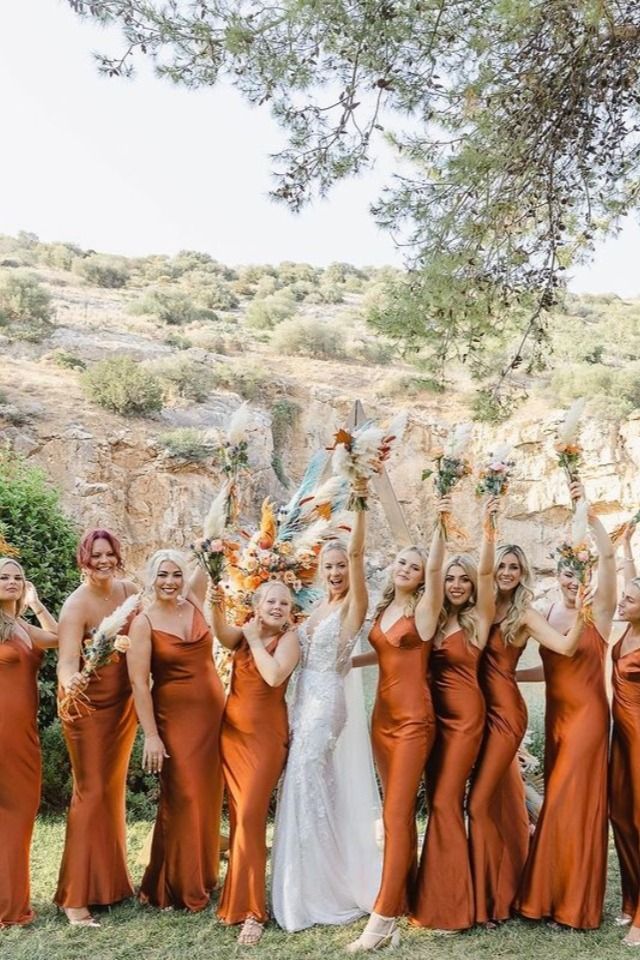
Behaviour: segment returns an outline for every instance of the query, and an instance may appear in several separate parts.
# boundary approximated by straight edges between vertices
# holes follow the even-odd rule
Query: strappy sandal
[[[63,911],[70,926],[89,928],[100,928],[101,926],[100,922],[94,918],[88,911],[85,916],[72,918],[69,914],[66,908]]]
[[[253,917],[247,917],[243,924],[237,939],[238,943],[245,946],[253,946],[259,944],[264,932],[264,925],[258,921]]]
[[[376,916],[375,920],[385,925],[378,930],[370,930],[366,928],[362,933],[358,939],[347,945],[346,950],[349,953],[377,950],[385,947],[396,948],[400,942],[400,933],[397,927],[397,923],[395,918],[386,919]],[[371,921],[370,917],[367,927]]]

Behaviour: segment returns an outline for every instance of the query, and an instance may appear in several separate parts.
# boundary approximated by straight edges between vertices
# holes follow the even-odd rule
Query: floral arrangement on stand
[[[118,660],[120,655],[126,653],[130,645],[129,637],[119,634],[129,618],[139,606],[141,598],[138,593],[129,597],[111,614],[103,619],[99,625],[92,632],[83,649],[83,665],[81,671],[81,683],[65,693],[58,703],[58,714],[63,721],[72,722],[80,717],[92,713],[94,709],[86,692],[87,687],[93,674],[101,668]]]
[[[436,448],[432,453],[432,457],[435,462],[435,469],[430,468],[422,472],[422,481],[433,476],[436,492],[441,497],[447,496],[461,480],[472,473],[471,463],[466,454],[471,439],[472,431],[472,424],[459,424],[449,434],[443,448]],[[444,512],[439,515],[439,521],[445,541],[454,538],[461,540],[466,539],[466,531],[456,523],[451,513]]]
[[[479,471],[476,492],[479,496],[486,494],[492,497],[503,497],[508,491],[509,485],[515,462],[511,457],[511,447],[507,444],[502,444],[493,451],[489,453],[486,464]],[[495,541],[497,534],[497,516],[492,512],[489,522],[489,528],[484,531],[491,540]]]

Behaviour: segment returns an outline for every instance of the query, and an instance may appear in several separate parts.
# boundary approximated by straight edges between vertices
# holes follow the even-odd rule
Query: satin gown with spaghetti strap
[[[0,742],[3,746],[0,750],[0,927],[28,923],[35,918],[30,902],[30,880],[29,867],[32,832],[40,800],[41,774],[41,758],[37,722],[38,698],[37,674],[42,660],[42,652],[17,636],[11,636],[0,645]]]
[[[542,647],[546,692],[545,739],[545,797],[523,876],[517,907],[522,915],[532,919],[551,918],[558,923],[580,929],[596,929],[601,923],[606,877],[607,853],[607,773],[609,714],[604,678],[605,641],[593,624],[583,626],[576,652],[569,658]]]
[[[621,655],[622,647],[627,631],[616,644],[612,651],[613,669],[613,731],[610,766],[610,813],[621,874],[622,900],[622,912],[630,916],[635,927],[640,926],[640,648]]]
[[[154,711],[160,737],[169,756],[164,762],[160,778],[160,798],[152,842],[150,862],[145,871],[140,890],[140,899],[161,908],[173,906],[196,912],[205,908],[218,881],[220,818],[222,779],[219,745],[220,730],[224,701],[223,689],[214,665],[212,635],[201,611],[193,605],[193,618],[189,640],[151,627],[151,668]]]
[[[431,642],[424,642],[418,635],[413,617],[403,616],[396,621],[386,633],[382,631],[379,617],[374,623],[368,639],[378,655],[379,679],[372,719],[372,740],[374,755],[383,790],[383,819],[385,840],[381,886],[373,909],[382,916],[393,917],[407,913],[412,902],[417,864],[416,800],[425,765],[433,744],[435,733],[435,719],[427,675]]]
[[[243,638],[234,655],[231,687],[223,718],[221,738],[222,763],[230,815],[230,837],[229,864],[217,915],[226,924],[237,924],[251,916],[261,923],[267,920],[265,881],[267,852],[266,845],[266,827],[270,800],[284,767],[287,755],[289,731],[285,696],[288,680],[273,688],[260,675],[247,641]],[[276,637],[267,648],[269,653],[274,653],[280,638]]]
[[[64,850],[54,902],[60,907],[79,908],[89,905],[110,905],[132,896],[133,890],[126,863],[126,818],[125,803],[127,770],[136,732],[137,723],[125,655],[92,674],[86,691],[92,709],[73,721],[61,721],[73,771],[73,792],[68,815]],[[132,617],[121,633],[127,633]],[[126,598],[124,585],[122,603]]]
[[[515,672],[524,647],[505,643],[500,625],[496,623],[492,628],[480,661],[479,679],[486,706],[486,720],[481,750],[474,770],[468,802],[470,850],[475,903],[475,918],[478,923],[508,919],[517,894],[529,846],[529,823],[525,802],[524,786],[516,754],[527,728],[527,709],[515,678]]]
[[[428,823],[419,866],[415,905],[410,919],[417,925],[442,929],[462,929],[470,927],[475,921],[474,895],[467,834],[464,817],[465,788],[480,748],[484,729],[485,707],[478,680],[478,666],[482,650],[466,640],[464,631],[460,629],[446,636],[431,655],[431,685],[436,715],[436,739],[427,768]]]

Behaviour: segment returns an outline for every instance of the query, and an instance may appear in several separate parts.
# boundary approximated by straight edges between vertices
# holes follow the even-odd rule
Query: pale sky
[[[100,77],[90,51],[117,47],[97,25],[80,21],[63,0],[0,0],[0,79],[3,143],[0,159],[0,232],[14,234],[21,229],[33,231],[44,240],[71,240],[86,248],[130,255],[176,252],[181,249],[203,250],[227,264],[292,260],[322,265],[339,260],[360,265],[403,262],[390,237],[377,228],[368,211],[393,169],[392,157],[386,155],[371,173],[336,187],[328,199],[297,215],[269,199],[269,155],[284,141],[267,108],[249,108],[233,90],[189,91],[158,79],[145,67],[134,82]],[[632,222],[599,249],[593,264],[576,272],[571,288],[577,291],[615,292],[623,296],[640,295],[640,227]]]

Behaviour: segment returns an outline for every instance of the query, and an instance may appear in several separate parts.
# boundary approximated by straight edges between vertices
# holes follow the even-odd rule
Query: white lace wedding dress
[[[340,641],[340,612],[338,608],[317,624],[311,638],[304,623],[300,628],[301,659],[290,710],[291,742],[286,769],[279,792],[272,857],[272,902],[274,917],[284,930],[295,931],[317,924],[346,924],[371,911],[379,885],[381,870],[381,852],[376,841],[376,822],[380,816],[380,802],[374,771],[360,669],[343,675],[354,644]]]

